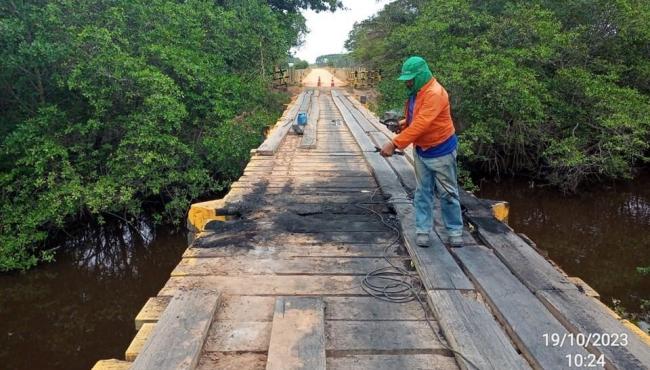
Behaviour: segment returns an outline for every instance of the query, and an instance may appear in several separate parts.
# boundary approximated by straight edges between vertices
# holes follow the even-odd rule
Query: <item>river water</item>
[[[122,224],[90,227],[76,232],[61,245],[66,251],[58,254],[55,263],[45,264],[24,273],[0,275],[0,369],[37,369],[86,370],[91,368],[98,359],[123,358],[125,349],[135,334],[134,317],[149,297],[154,296],[167,280],[173,267],[178,263],[187,245],[185,235],[171,233],[172,228],[151,229],[145,221],[136,225],[141,235],[135,234],[129,226]]]
[[[173,228],[161,227],[154,230],[144,222],[137,224],[140,236],[127,225],[119,224],[90,227],[75,233],[64,241],[56,262],[42,265],[25,273],[0,275],[0,368],[21,370],[46,369],[89,369],[99,359],[116,358],[120,359],[134,335],[134,317],[149,297],[157,294],[180,259],[186,245],[186,235],[172,232]],[[528,182],[515,180],[496,183],[481,183],[480,197],[509,201],[511,208],[509,222],[515,231],[525,233],[570,275],[580,277],[600,293],[604,302],[611,306],[614,298],[630,313],[640,314],[641,299],[650,299],[650,277],[644,277],[635,271],[637,266],[650,266],[650,189],[647,185],[650,175],[625,184],[600,188],[572,196],[564,196],[553,190],[529,186]]]

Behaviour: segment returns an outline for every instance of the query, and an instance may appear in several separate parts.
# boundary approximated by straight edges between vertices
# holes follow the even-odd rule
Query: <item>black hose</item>
[[[395,238],[389,242],[383,250],[382,258],[390,265],[368,272],[361,282],[361,286],[364,291],[371,296],[377,299],[391,303],[406,303],[414,300],[418,301],[425,314],[425,319],[440,343],[444,348],[459,356],[474,368],[480,370],[480,368],[463,354],[447,345],[441,337],[433,324],[429,315],[429,308],[420,295],[424,291],[424,287],[420,279],[418,274],[395,265],[391,260],[389,250],[397,246],[402,239],[402,233],[399,227],[388,221],[379,212],[360,204],[385,204],[385,202],[374,202],[373,199],[377,192],[381,188],[376,188],[370,196],[370,202],[362,202],[352,203],[357,207],[366,210],[376,215],[383,224],[392,230],[395,234]],[[412,204],[411,200],[399,200],[399,203],[405,203]]]

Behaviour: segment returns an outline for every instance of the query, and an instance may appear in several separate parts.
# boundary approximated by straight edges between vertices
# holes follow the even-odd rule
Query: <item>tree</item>
[[[32,0],[16,2],[0,2],[0,237],[0,271],[27,268],[51,256],[45,248],[47,237],[73,222],[110,217],[132,218],[157,204],[155,218],[180,224],[191,200],[220,191],[238,176],[249,157],[249,150],[263,140],[265,129],[280,115],[285,96],[271,91],[269,77],[274,65],[284,62],[291,47],[297,45],[305,29],[300,7],[326,11],[341,5],[334,1],[226,1],[194,0],[181,2],[168,0]]]
[[[398,74],[401,62],[411,55],[420,55],[427,59],[433,72],[450,93],[454,118],[461,133],[461,160],[466,167],[495,174],[518,174],[545,180],[568,191],[575,191],[580,185],[601,179],[627,178],[633,175],[635,166],[648,162],[650,98],[648,88],[650,41],[650,27],[646,21],[650,15],[648,2],[628,0],[584,2],[580,0],[566,1],[541,0],[524,3],[511,1],[476,2],[465,0],[439,1],[416,1],[398,0],[388,5],[376,16],[355,25],[346,44],[355,60],[388,72],[380,85],[382,110],[402,105],[404,96],[404,86],[388,76]]]

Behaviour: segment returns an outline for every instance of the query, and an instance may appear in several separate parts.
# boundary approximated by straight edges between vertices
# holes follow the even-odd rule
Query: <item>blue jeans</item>
[[[424,158],[414,152],[415,169],[417,184],[414,200],[416,215],[416,233],[421,234],[429,234],[433,227],[433,218],[434,194],[440,201],[443,222],[449,236],[462,236],[463,226],[457,181],[457,174],[456,151],[449,154],[435,158]]]

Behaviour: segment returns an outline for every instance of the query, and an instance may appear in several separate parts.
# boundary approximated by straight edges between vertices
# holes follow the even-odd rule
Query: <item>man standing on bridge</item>
[[[457,181],[457,166],[456,159],[457,139],[452,119],[448,94],[444,88],[433,77],[425,60],[420,57],[414,56],[407,59],[402,67],[402,72],[398,79],[405,82],[410,93],[404,109],[406,119],[401,122],[403,130],[381,149],[381,154],[386,157],[393,155],[395,149],[402,149],[413,143],[416,152],[414,157],[417,186],[414,199],[414,205],[416,212],[416,241],[419,246],[426,247],[430,246],[429,234],[433,227],[433,195],[440,199],[443,221],[449,238],[448,243],[453,247],[462,247],[463,243],[462,236],[463,226]]]

